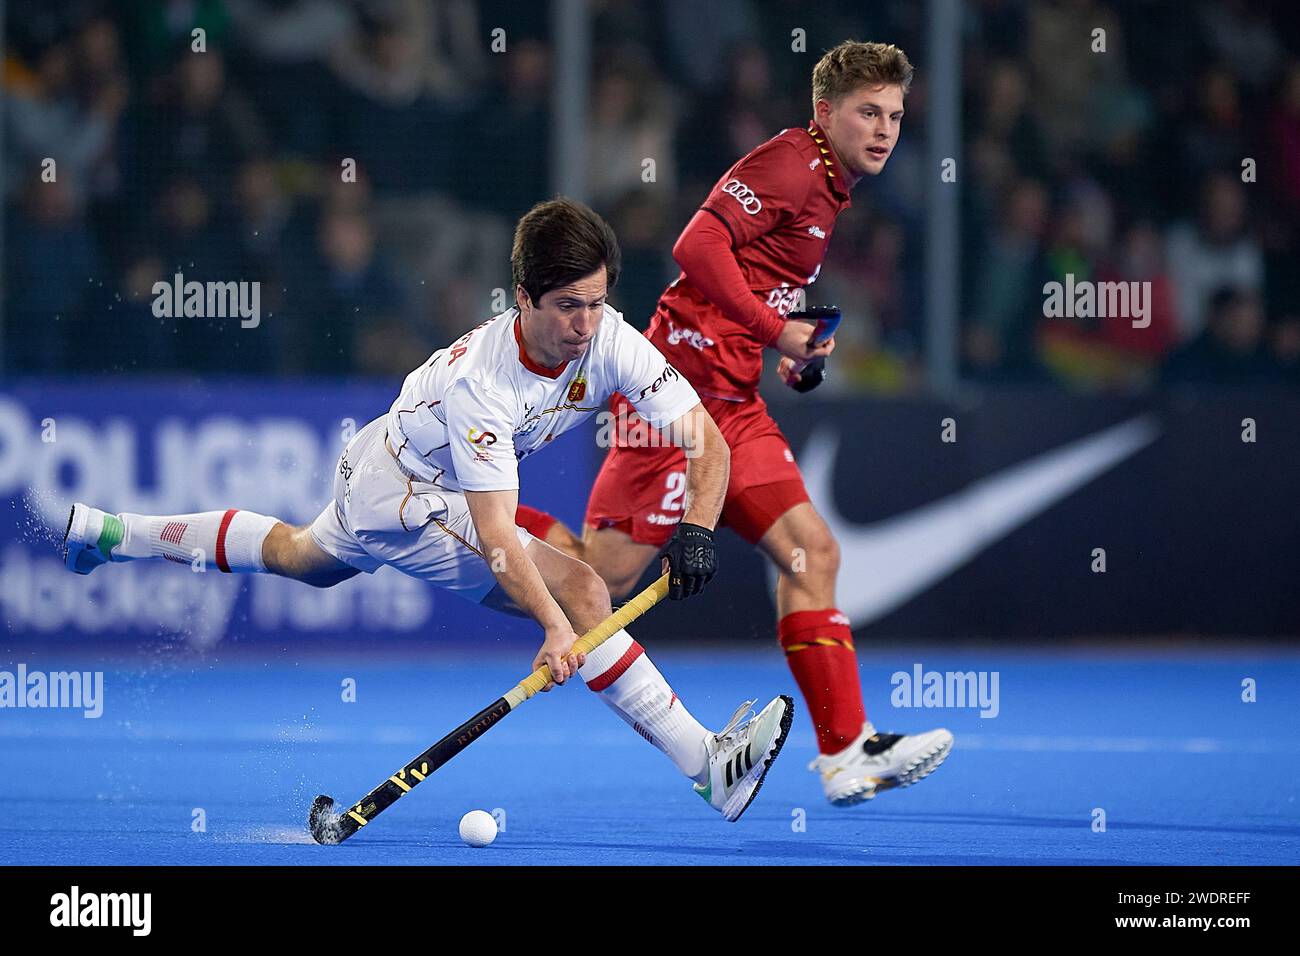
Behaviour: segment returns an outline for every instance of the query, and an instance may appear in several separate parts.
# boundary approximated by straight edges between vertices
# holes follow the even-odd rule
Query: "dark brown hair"
[[[517,287],[522,287],[535,305],[549,291],[566,286],[595,272],[604,264],[607,274],[607,288],[615,287],[621,267],[621,252],[613,229],[587,205],[563,196],[536,204],[520,219],[515,230],[511,258],[513,281]]]
[[[818,101],[824,99],[834,104],[844,96],[864,86],[899,85],[905,95],[908,91],[913,77],[914,69],[903,50],[891,44],[848,40],[825,53],[814,68],[812,76],[812,95],[814,108]]]

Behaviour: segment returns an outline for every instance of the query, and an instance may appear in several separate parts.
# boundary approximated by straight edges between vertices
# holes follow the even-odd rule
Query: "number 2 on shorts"
[[[683,509],[683,501],[686,490],[686,478],[684,472],[671,472],[666,477],[666,486],[668,490],[661,501],[661,510],[666,512],[673,511],[679,511]]]

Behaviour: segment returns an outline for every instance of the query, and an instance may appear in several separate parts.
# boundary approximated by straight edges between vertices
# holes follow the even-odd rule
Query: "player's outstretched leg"
[[[262,543],[279,519],[235,509],[174,516],[151,516],[126,513],[112,514],[76,502],[71,510],[64,540],[66,566],[77,573],[87,574],[106,562],[159,558],[189,565],[196,560],[214,564],[223,572],[244,571],[263,572]]]
[[[729,822],[737,820],[757,794],[769,767],[784,745],[792,719],[793,703],[787,696],[774,699],[751,719],[746,719],[755,701],[746,701],[718,734],[708,731],[693,716],[637,641],[622,629],[588,654],[585,662],[578,672],[589,688],[642,737],[664,753],[694,784],[694,790]],[[588,566],[534,539],[527,551],[575,630],[582,634],[611,614],[609,594],[602,579]]]
[[[64,538],[64,561],[69,570],[86,575],[105,563],[154,558],[192,565],[197,559],[226,573],[273,573],[322,587],[330,586],[359,573],[320,549],[307,528],[295,528],[272,517],[237,509],[181,515],[155,516],[127,513],[113,514],[76,502],[71,510]]]
[[[812,715],[820,753],[808,768],[819,773],[827,799],[836,806],[848,806],[873,798],[878,791],[908,786],[929,775],[948,757],[954,737],[944,728],[913,735],[882,734],[866,719],[849,621],[835,606],[834,590],[839,567],[839,545],[810,502],[805,501],[784,512],[763,535],[759,544],[778,567],[778,634],[790,666]]]

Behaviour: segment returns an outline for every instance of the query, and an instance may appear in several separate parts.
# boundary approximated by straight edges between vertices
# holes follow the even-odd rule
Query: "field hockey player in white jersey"
[[[273,573],[325,588],[386,565],[495,610],[528,615],[543,629],[544,639],[532,668],[547,664],[557,684],[576,674],[633,728],[668,756],[709,804],[732,822],[748,807],[789,732],[793,701],[781,695],[752,717],[748,700],[716,734],[698,723],[636,641],[623,629],[585,655],[571,653],[575,639],[611,614],[610,598],[602,579],[586,564],[559,551],[514,524],[519,490],[517,462],[607,405],[612,392],[624,394],[657,435],[687,449],[686,514],[663,554],[672,599],[698,594],[716,571],[713,537],[729,475],[728,447],[688,381],[605,301],[618,276],[621,255],[612,229],[582,203],[560,198],[535,205],[517,224],[511,258],[516,306],[469,331],[409,375],[390,410],[361,429],[343,451],[335,473],[333,498],[311,525],[299,527],[240,509],[171,516],[114,514],[76,503],[64,537],[67,567],[83,575],[108,562],[162,558],[189,564],[198,551],[223,572]]]

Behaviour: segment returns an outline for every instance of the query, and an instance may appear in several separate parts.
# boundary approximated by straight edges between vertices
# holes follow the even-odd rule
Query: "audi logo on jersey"
[[[642,389],[637,400],[643,399],[648,393],[657,393],[661,386],[669,381],[678,379],[680,377],[677,371],[670,365],[665,365],[663,372],[649,385]]]
[[[737,179],[733,178],[723,185],[722,192],[735,198],[745,212],[750,215],[756,215],[762,208],[762,203],[753,190]]]
[[[478,429],[472,427],[468,430],[467,437],[472,444],[481,444],[487,446],[494,445],[497,439],[494,433],[487,431],[480,432]]]

